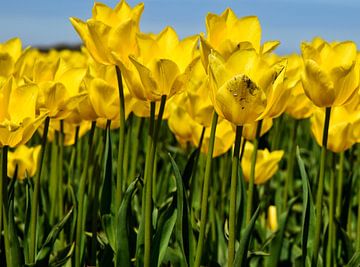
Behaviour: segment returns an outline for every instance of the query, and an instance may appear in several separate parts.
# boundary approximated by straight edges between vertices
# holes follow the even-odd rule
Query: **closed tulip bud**
[[[19,38],[14,38],[2,43],[0,43],[0,79],[3,78],[7,79],[10,75],[14,74],[15,66],[16,63],[22,52],[22,46],[21,42]]]
[[[275,232],[278,228],[277,215],[277,211],[276,206],[272,205],[271,204],[268,208],[268,220],[267,224],[269,229],[273,232]]]
[[[276,173],[278,169],[278,165],[283,156],[284,152],[280,150],[276,151],[270,152],[266,149],[262,150],[257,150],[257,155],[255,168],[255,172],[254,183],[257,184],[262,184],[266,182]],[[241,163],[243,174],[246,181],[249,181],[250,177],[252,155],[254,148],[253,144],[249,142],[246,142],[245,149]]]

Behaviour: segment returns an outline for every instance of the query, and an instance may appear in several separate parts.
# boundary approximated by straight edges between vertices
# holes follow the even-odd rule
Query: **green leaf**
[[[177,216],[175,232],[176,238],[182,254],[183,260],[183,266],[188,266],[189,258],[189,253],[185,253],[185,249],[184,240],[188,241],[186,246],[188,250],[189,246],[188,244],[189,240],[188,236],[189,230],[189,225],[188,208],[185,202],[186,200],[186,195],[184,190],[184,186],[180,172],[178,167],[172,156],[169,153],[170,160],[173,168],[176,181],[177,193],[176,201],[177,205]]]
[[[139,180],[138,176],[128,187],[125,193],[121,204],[119,209],[117,218],[116,237],[116,266],[129,267],[131,266],[131,261],[128,236],[129,238],[128,229],[128,213],[131,202],[132,196],[137,187],[136,186]],[[109,238],[110,241],[110,237]]]
[[[295,202],[296,202],[297,198],[294,198],[289,201],[289,206],[286,212],[284,212],[280,215],[279,222],[279,228],[271,242],[270,249],[270,253],[269,257],[266,258],[266,266],[272,267],[273,266],[278,266],[280,258],[281,252],[283,246],[283,242],[285,230],[288,220],[290,212],[291,209]]]
[[[251,237],[255,224],[256,221],[260,213],[260,205],[256,210],[251,219],[249,223],[244,230],[244,231],[241,238],[239,248],[237,249],[233,266],[246,266],[247,262],[247,259],[248,249]]]
[[[54,257],[51,260],[49,264],[49,267],[57,267],[64,266],[65,263],[70,259],[73,254],[75,246],[75,243],[72,243],[56,253]]]
[[[350,260],[346,266],[347,267],[356,267],[360,266],[360,251],[357,251]]]
[[[111,204],[115,202],[113,200],[114,196],[114,192],[113,192],[115,187],[114,183],[115,183],[113,178],[112,175],[112,147],[111,143],[110,127],[107,127],[106,130],[105,135],[106,133],[105,140],[105,146],[103,162],[103,174],[104,174],[102,190],[101,195],[101,206],[100,211],[101,215],[109,214],[113,214]]]
[[[73,213],[73,209],[72,207],[66,215],[65,215],[63,219],[54,226],[50,232],[41,248],[36,257],[36,265],[39,266],[43,266],[47,265],[49,256],[52,251],[55,242],[60,232],[71,217]]]
[[[151,265],[154,267],[159,267],[161,264],[167,250],[171,235],[173,231],[176,221],[177,215],[176,202],[174,199],[171,204],[165,211],[160,214],[158,222],[158,226],[154,235],[152,243],[153,245],[151,254],[152,260]]]
[[[114,220],[115,220],[114,216],[110,214],[106,214],[101,217],[104,230],[109,244],[113,251],[116,251],[116,241],[115,228],[115,224]]]
[[[312,197],[310,186],[303,161],[300,155],[299,147],[296,147],[296,154],[301,176],[302,180],[303,194],[303,202],[302,225],[301,243],[302,249],[302,262],[301,266],[305,266],[307,257],[311,257],[311,255],[308,255],[308,251],[312,251],[313,242],[313,238],[315,231],[315,208],[314,203]]]

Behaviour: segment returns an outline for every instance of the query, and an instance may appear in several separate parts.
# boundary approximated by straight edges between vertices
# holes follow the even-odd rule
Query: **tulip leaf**
[[[73,254],[75,246],[75,243],[71,243],[73,244],[70,244],[56,253],[54,257],[51,260],[49,264],[49,267],[57,267],[64,266],[66,262],[70,259]]]
[[[350,260],[346,266],[347,267],[355,267],[360,266],[360,251],[357,251]]]
[[[250,243],[251,237],[255,224],[256,221],[260,213],[260,207],[259,205],[249,222],[249,223],[244,230],[244,231],[241,238],[239,248],[237,249],[234,261],[233,266],[246,266],[247,262],[248,248]]]
[[[139,180],[138,176],[128,187],[123,197],[123,199],[118,212],[116,232],[116,262],[118,267],[121,262],[121,266],[126,267],[131,267],[131,261],[129,245],[128,222],[128,214],[130,206],[132,196],[135,191],[137,187],[136,186]]]
[[[74,208],[71,208],[68,213],[64,216],[62,220],[57,223],[52,229],[50,232],[41,248],[36,257],[36,266],[43,266],[47,265],[50,254],[51,253],[54,246],[54,244],[59,234],[71,217],[73,213]]]
[[[314,235],[315,229],[315,210],[314,203],[312,197],[310,186],[303,161],[301,157],[299,147],[296,148],[296,154],[302,180],[303,194],[303,202],[302,225],[302,236],[301,240],[302,252],[302,265],[300,266],[305,266],[307,257],[308,256],[308,251],[312,251],[312,239]]]
[[[110,214],[106,214],[101,217],[102,221],[102,224],[109,244],[113,251],[116,251],[116,241],[115,228],[115,224],[114,220],[115,220],[114,216]]]
[[[106,126],[105,139],[105,148],[103,156],[103,174],[104,174],[102,190],[101,197],[101,207],[100,209],[101,215],[110,214],[114,214],[111,208],[111,204],[114,203],[113,198],[114,194],[113,193],[114,188],[115,188],[113,179],[112,174],[112,150],[110,130],[110,126]]]
[[[183,259],[183,263],[182,266],[188,266],[189,260],[189,218],[188,216],[189,212],[187,202],[186,194],[184,190],[184,186],[182,178],[178,167],[173,157],[169,154],[170,159],[174,172],[176,181],[177,193],[177,197],[176,201],[177,205],[177,216],[175,233],[178,244],[179,244]],[[190,158],[187,163],[183,176],[186,172],[186,167],[193,164],[189,164],[189,161],[194,161],[194,158]],[[191,174],[192,170],[189,171]]]
[[[298,198],[294,198],[289,201],[289,203],[288,208],[286,212],[284,212],[280,215],[279,222],[279,228],[274,237],[271,241],[270,248],[269,257],[266,258],[266,266],[272,267],[273,266],[279,266],[279,262],[282,248],[283,248],[283,242],[285,231],[285,230],[288,220],[290,212],[297,199]]]
[[[173,231],[176,221],[177,217],[176,200],[174,197],[171,205],[166,208],[166,210],[161,213],[159,217],[158,222],[157,228],[152,241],[153,245],[151,255],[152,253],[151,260],[152,258],[151,267],[159,267],[161,264],[167,250],[171,235]]]

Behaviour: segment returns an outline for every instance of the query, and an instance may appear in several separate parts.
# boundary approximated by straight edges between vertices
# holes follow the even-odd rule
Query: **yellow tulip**
[[[139,56],[129,56],[133,65],[126,65],[120,60],[118,61],[125,81],[132,95],[143,101],[159,101],[164,94],[168,99],[181,90],[183,86],[186,77],[185,72],[192,60],[193,60],[198,38],[197,36],[188,37],[181,41],[179,41],[177,34],[171,27],[166,27],[162,32],[157,35],[151,34],[137,34],[137,40],[139,51]]]
[[[2,43],[0,43],[0,78],[2,77],[6,79],[7,78],[14,73],[14,71],[15,65],[22,52],[22,47],[21,40],[18,38],[14,38]]]
[[[34,176],[37,170],[39,158],[41,147],[40,145],[35,147],[28,147],[24,145],[19,145],[13,152],[9,151],[8,156],[8,168],[7,173],[8,177],[12,178],[16,178],[21,180],[28,177],[29,178]],[[14,177],[16,168],[17,168],[16,177]]]
[[[217,157],[225,153],[231,149],[234,143],[235,139],[235,133],[232,126],[228,121],[224,120],[220,120],[217,125],[215,137],[214,149],[213,154],[213,158]],[[207,127],[205,130],[201,151],[202,153],[207,154],[208,152],[208,143],[209,145],[211,127]],[[202,128],[196,127],[193,131],[193,143],[195,147],[198,147],[202,131]]]
[[[329,123],[328,137],[327,148],[332,151],[337,153],[342,152],[348,149],[359,140],[359,135],[358,137],[360,122],[360,110],[349,110],[342,106],[339,107],[333,107],[331,111],[330,124]],[[311,131],[315,138],[316,142],[320,145],[322,144],[322,138],[324,123],[324,117],[325,117],[323,109],[316,109],[316,110],[311,118]]]
[[[84,68],[75,68],[69,67],[63,59],[59,58],[50,58],[37,61],[34,66],[33,81],[39,85],[39,96],[37,100],[37,109],[45,109],[49,111],[49,116],[54,119],[64,119],[70,114],[86,96],[86,92],[79,92],[80,86],[86,71]]]
[[[272,205],[271,204],[268,208],[268,222],[267,224],[269,229],[273,232],[275,232],[278,228],[277,215],[277,211],[276,206]]]
[[[185,88],[184,90],[187,97],[185,104],[186,109],[193,120],[202,125],[208,128],[211,124],[212,116],[214,108],[211,101],[209,97],[209,93],[210,89],[209,84],[205,70],[199,58],[194,61],[189,70],[185,84]]]
[[[31,83],[19,86],[13,77],[9,77],[0,89],[0,146],[7,146],[14,147],[27,142],[32,136],[36,130],[43,121],[47,113],[41,110],[39,115],[36,114],[36,102],[39,89],[35,84]]]
[[[242,135],[246,140],[248,140],[253,141],[256,137],[256,131],[258,122],[256,122],[249,124],[245,124],[243,128]],[[262,136],[270,130],[273,124],[273,122],[271,118],[267,118],[263,120],[260,134],[260,138]]]
[[[201,60],[206,68],[208,65],[208,57],[212,50],[214,50],[218,53],[226,60],[234,51],[241,49],[247,49],[253,47],[257,53],[265,54],[270,52],[276,48],[280,43],[277,41],[273,41],[265,42],[263,46],[261,46],[261,26],[257,16],[249,16],[241,18],[237,18],[236,14],[229,8],[220,15],[209,13],[206,18],[206,30],[207,34],[206,38],[201,37],[200,49],[201,53]]]
[[[113,9],[101,3],[96,2],[93,7],[92,13],[92,17],[85,22],[76,18],[70,18],[70,20],[92,57],[99,63],[113,65],[115,61],[112,53],[116,53],[118,58],[125,64],[128,62],[128,55],[137,54],[137,46],[135,37],[137,32],[139,32],[139,26],[140,18],[144,8],[143,2],[132,8],[123,0]]]
[[[346,103],[350,99],[357,89],[359,84],[359,69],[356,60],[357,52],[355,43],[349,41],[332,43],[330,44],[318,38],[312,42],[314,43],[302,43],[301,48],[302,54],[305,66],[305,70],[302,76],[302,82],[306,94],[316,106],[323,107],[340,106]]]
[[[284,153],[283,151],[279,150],[270,152],[266,149],[257,149],[257,156],[255,168],[255,172],[254,183],[257,184],[262,184],[266,182],[276,173],[278,169],[278,165]],[[242,169],[245,180],[249,181],[250,178],[251,164],[253,149],[254,147],[252,143],[246,142],[245,148],[241,164]]]
[[[270,65],[263,55],[260,55],[253,49],[235,51],[226,61],[214,51],[209,57],[209,77],[211,89],[211,99],[215,109],[218,114],[226,119],[236,125],[244,125],[266,117],[275,117],[281,114],[285,108],[286,99],[289,92],[283,88],[282,84],[284,79],[286,61],[281,60]]]
[[[171,113],[169,114],[168,123],[169,128],[176,138],[181,145],[185,145],[187,142],[191,142],[193,137],[194,132],[201,132],[203,127],[192,119],[188,112],[184,108],[184,100],[187,100],[183,97],[176,103],[170,104]]]

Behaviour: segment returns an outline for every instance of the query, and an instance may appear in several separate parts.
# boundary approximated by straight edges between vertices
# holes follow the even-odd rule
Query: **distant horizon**
[[[303,1],[295,0],[245,0],[241,1],[229,0],[222,1],[218,0],[214,1],[202,0],[193,1],[187,0],[146,0],[145,7],[141,21],[141,30],[145,32],[158,32],[167,25],[174,27],[181,38],[205,31],[205,17],[208,12],[220,14],[228,7],[232,8],[239,17],[250,15],[258,15],[262,28],[262,42],[270,40],[279,40],[281,43],[276,52],[280,54],[298,53],[301,41],[310,41],[318,35],[328,41],[334,41],[353,40],[360,47],[360,21],[356,18],[360,12],[360,3],[353,1],[318,0],[314,1],[307,0]],[[59,2],[52,2],[44,0],[33,1],[19,0],[3,2],[0,12],[0,43],[17,36],[21,38],[24,47],[30,46],[45,48],[61,45],[68,45],[72,46],[82,44],[80,39],[69,21],[69,17],[76,17],[85,20],[91,17],[93,1],[74,1],[66,0]],[[118,1],[107,0],[102,2],[113,8]],[[128,2],[132,7],[142,1],[129,0]]]

